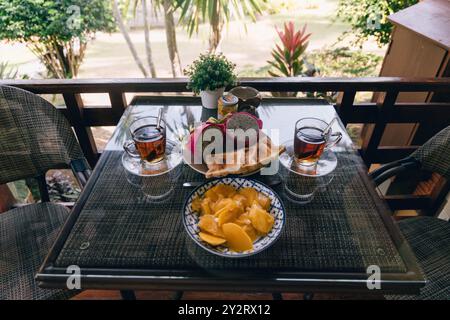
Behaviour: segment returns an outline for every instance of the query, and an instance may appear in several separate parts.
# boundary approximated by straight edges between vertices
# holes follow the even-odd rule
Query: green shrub
[[[110,1],[106,0],[0,0],[0,40],[26,43],[27,47],[36,55],[45,66],[50,76],[58,78],[67,78],[76,77],[85,53],[87,43],[98,30],[107,32],[115,30],[115,23],[112,14]]]
[[[361,50],[351,50],[347,47],[333,48],[327,48],[313,51],[308,54],[306,60],[313,65],[314,65],[320,75],[330,77],[363,77],[378,76],[379,71],[383,57],[371,53],[367,53]]]
[[[388,21],[387,17],[396,12],[417,3],[419,0],[389,0],[385,1],[375,0],[339,0],[337,15],[340,18],[351,25],[351,31],[344,33],[344,36],[349,34],[356,35],[356,43],[361,45],[370,36],[374,36],[380,46],[389,43],[393,25]]]

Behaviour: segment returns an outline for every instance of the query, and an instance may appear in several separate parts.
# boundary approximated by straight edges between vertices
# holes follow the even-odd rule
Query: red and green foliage
[[[308,40],[312,33],[306,33],[306,25],[304,25],[302,29],[297,31],[296,32],[294,24],[292,21],[284,24],[284,32],[277,29],[277,32],[282,43],[282,47],[277,44],[275,49],[272,50],[271,54],[274,60],[267,62],[277,71],[271,70],[268,71],[271,76],[276,77],[283,77],[281,76],[292,77],[301,75],[303,71],[303,58],[302,56],[305,52],[308,45]]]

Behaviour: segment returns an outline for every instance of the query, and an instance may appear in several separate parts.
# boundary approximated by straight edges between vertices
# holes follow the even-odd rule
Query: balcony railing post
[[[393,109],[399,92],[395,90],[390,90],[392,91],[387,91],[383,101],[381,105],[378,105],[378,114],[376,123],[370,136],[363,144],[362,149],[362,154],[363,158],[366,163],[367,167],[370,167],[376,154],[385,129],[387,124],[390,120]]]
[[[343,95],[341,101],[337,103],[337,109],[339,116],[341,120],[345,126],[349,123],[350,117],[352,112],[354,100],[356,93],[356,91],[351,90],[347,90],[343,92]]]
[[[114,120],[117,124],[120,119],[127,105],[126,98],[124,93],[120,91],[109,91],[109,96],[111,104],[112,112]]]
[[[63,93],[63,97],[70,116],[72,120],[73,126],[78,139],[79,143],[84,154],[91,167],[94,167],[96,163],[98,158],[98,154],[94,138],[90,127],[85,126],[83,115],[83,102],[80,94],[76,93]]]

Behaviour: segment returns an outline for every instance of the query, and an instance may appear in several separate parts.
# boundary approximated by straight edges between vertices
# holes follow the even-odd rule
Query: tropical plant
[[[282,43],[282,46],[276,44],[276,48],[272,50],[271,54],[274,60],[268,62],[276,71],[270,70],[267,72],[274,77],[283,77],[281,76],[291,77],[300,76],[303,72],[303,58],[302,56],[307,48],[308,44],[308,40],[312,33],[306,33],[306,25],[304,25],[302,29],[297,31],[296,32],[294,24],[292,21],[284,24],[284,32],[277,29],[278,35]]]
[[[148,78],[149,74],[138,54],[136,49],[130,37],[122,15],[121,9],[118,0],[112,0],[113,7],[113,11],[115,19],[120,30],[134,59],[136,64],[144,76]],[[149,39],[148,35],[145,38],[146,43],[147,57],[149,62],[149,66],[152,66],[151,59],[151,55],[148,51],[148,47],[150,49]],[[126,2],[124,11],[126,12],[128,8],[129,2]],[[146,21],[145,23],[147,24],[147,17],[145,16],[144,20]],[[156,72],[154,72],[154,76],[156,76]],[[138,3],[136,0],[136,7]]]
[[[17,78],[18,74],[18,70],[16,67],[12,66],[7,62],[0,62],[0,79],[13,79]]]
[[[176,29],[175,22],[174,18],[175,2],[174,0],[156,0],[156,4],[163,8],[165,25],[166,40],[166,44],[168,49],[169,57],[171,64],[171,69],[174,78],[182,74],[182,70],[180,58],[178,50],[176,34]]]
[[[419,0],[391,0],[387,1],[373,0],[339,0],[337,13],[337,17],[342,19],[344,22],[348,22],[351,26],[351,31],[344,32],[343,36],[352,35],[356,36],[355,43],[361,45],[371,36],[374,36],[380,46],[389,43],[393,25],[388,21],[387,17],[391,14],[417,3]]]
[[[121,21],[123,25],[120,28],[124,36],[138,66],[146,77],[148,73],[143,66],[142,62],[137,55],[136,50],[128,34],[123,20],[127,20],[130,10],[135,17],[137,13],[137,9],[141,6],[144,18],[144,30],[147,58],[148,63],[152,76],[155,77],[156,73],[152,57],[149,33],[150,24],[147,6],[143,6],[145,1],[139,0],[124,0],[121,13],[118,4],[115,5],[116,11],[116,15],[118,22]],[[175,0],[154,0],[151,2],[155,13],[156,14],[163,12],[165,25],[166,41],[172,73],[173,77],[181,76],[182,72],[181,64],[178,50],[174,15],[175,5]]]
[[[58,78],[69,78],[76,77],[84,57],[88,41],[99,31],[109,32],[114,30],[115,26],[110,7],[109,1],[104,0],[0,0],[0,39],[25,43],[30,50],[36,55],[45,66],[49,75]]]
[[[27,79],[30,77],[26,74],[19,74],[19,71],[17,67],[10,64],[10,63],[6,61],[4,62],[0,62],[0,79],[18,79],[18,78],[23,79]]]
[[[142,9],[143,11],[144,23],[144,27],[145,47],[146,53],[148,66],[152,77],[156,77],[156,73],[155,64],[154,66],[152,51],[150,41],[150,24],[148,10],[147,5],[147,1],[145,0],[141,0]]]
[[[208,90],[212,91],[235,83],[237,78],[234,72],[235,66],[236,65],[231,62],[222,54],[203,54],[189,66],[188,66],[184,72],[189,78],[188,88],[197,94],[201,91]]]
[[[233,19],[244,21],[245,18],[249,18],[253,21],[257,20],[255,15],[262,12],[262,6],[267,0],[174,0],[177,8],[181,8],[180,21],[187,29],[189,36],[198,31],[200,23],[204,22],[208,22],[210,26],[209,48],[209,52],[215,52],[218,48],[222,39],[224,25]]]
[[[60,170],[56,170],[50,172],[46,178],[50,200],[52,201],[69,202],[75,202],[78,198],[81,191],[76,185],[72,177],[65,172]]]

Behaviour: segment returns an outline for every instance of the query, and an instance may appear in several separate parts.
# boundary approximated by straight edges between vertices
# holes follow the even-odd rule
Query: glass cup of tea
[[[164,159],[166,148],[166,129],[164,120],[160,120],[159,129],[158,126],[158,117],[149,116],[136,119],[131,124],[129,128],[132,139],[125,142],[123,146],[128,155],[134,158],[140,158],[143,164],[155,164]]]
[[[302,118],[296,122],[295,128],[294,145],[294,156],[297,164],[303,166],[312,166],[316,165],[325,150],[330,148],[337,144],[342,139],[342,132],[337,132],[333,133],[327,122],[316,118]]]

